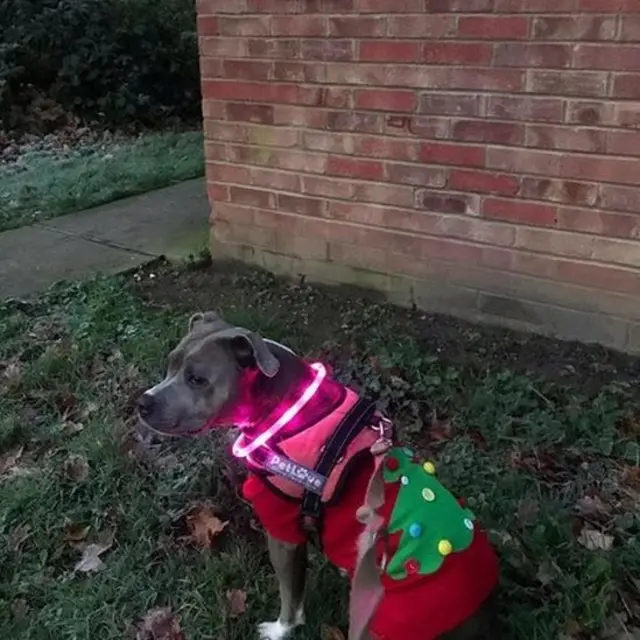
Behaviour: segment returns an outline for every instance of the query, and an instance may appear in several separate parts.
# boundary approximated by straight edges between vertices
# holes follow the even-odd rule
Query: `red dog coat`
[[[498,579],[498,561],[486,535],[475,523],[475,516],[463,507],[435,478],[435,466],[429,462],[421,464],[409,450],[395,447],[389,451],[384,463],[385,501],[379,514],[384,518],[387,535],[378,541],[378,553],[384,596],[369,627],[371,632],[378,640],[432,640],[462,624],[476,612],[496,586]],[[369,479],[373,470],[373,456],[362,454],[377,438],[375,430],[365,429],[349,446],[340,462],[330,475],[322,496],[324,505],[321,535],[323,552],[331,563],[352,575],[356,561],[356,542],[364,527],[356,518],[356,512],[363,503]],[[300,525],[300,500],[302,489],[289,480],[267,474],[261,469],[249,474],[244,486],[244,496],[251,504],[266,531],[274,538],[296,544],[304,543],[309,537]],[[313,468],[326,441],[358,400],[357,394],[328,379],[324,384],[340,389],[342,400],[331,412],[304,429],[278,442],[279,449],[295,462]]]

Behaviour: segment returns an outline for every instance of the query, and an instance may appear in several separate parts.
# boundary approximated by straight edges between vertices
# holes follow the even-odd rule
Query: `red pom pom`
[[[391,471],[394,471],[398,469],[400,465],[399,460],[393,457],[390,457],[386,459],[385,464],[387,468]]]
[[[408,574],[409,575],[413,575],[417,574],[420,568],[420,562],[416,559],[412,558],[405,562],[405,568]]]

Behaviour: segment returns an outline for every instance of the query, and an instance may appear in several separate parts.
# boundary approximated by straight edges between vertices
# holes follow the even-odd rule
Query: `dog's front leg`
[[[279,586],[281,609],[277,621],[261,623],[259,627],[260,640],[283,640],[293,628],[304,623],[303,600],[307,563],[307,553],[306,544],[297,545],[280,541],[268,536],[268,546],[271,563],[274,568]]]

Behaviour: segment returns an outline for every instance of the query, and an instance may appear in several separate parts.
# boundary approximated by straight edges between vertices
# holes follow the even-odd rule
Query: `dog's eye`
[[[207,379],[190,373],[187,377],[187,381],[189,385],[195,387],[199,387],[203,386],[207,384]]]

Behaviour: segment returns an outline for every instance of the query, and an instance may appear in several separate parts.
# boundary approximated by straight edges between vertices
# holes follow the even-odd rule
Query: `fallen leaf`
[[[97,402],[88,402],[85,406],[80,413],[80,418],[85,420],[95,413],[99,411],[100,408]]]
[[[78,404],[76,396],[72,393],[66,392],[59,392],[54,398],[54,403],[59,413],[65,421],[68,420],[72,420],[77,412],[77,404]]]
[[[215,539],[226,527],[230,523],[227,521],[221,521],[215,514],[215,510],[212,505],[205,503],[195,507],[187,517],[186,521],[190,534],[189,538],[195,545],[205,548],[209,548],[213,546]]]
[[[431,415],[430,424],[427,431],[427,436],[430,442],[433,443],[444,442],[449,440],[453,437],[454,433],[453,425],[449,419],[441,419],[439,418],[436,410],[434,409]]]
[[[21,376],[22,372],[22,368],[21,363],[17,360],[13,360],[6,362],[0,362],[0,370],[2,374],[2,378],[11,386],[15,385],[19,380]]]
[[[237,589],[233,589],[226,592],[226,596],[228,605],[229,613],[230,617],[236,617],[245,613],[246,609],[246,594],[244,591]]]
[[[321,640],[345,640],[345,636],[339,628],[327,625],[322,625],[321,630]]]
[[[89,477],[89,465],[85,457],[79,454],[72,454],[65,460],[64,469],[68,478],[75,482],[83,482]]]
[[[583,517],[606,519],[611,516],[611,509],[599,496],[585,496],[576,502],[575,509],[577,514]]]
[[[7,544],[8,551],[15,552],[19,551],[21,547],[30,535],[30,527],[27,523],[17,526],[8,534]]]
[[[81,542],[85,540],[92,526],[69,521],[67,521],[64,526],[64,540],[68,542],[75,542],[73,543]]]
[[[179,618],[173,613],[169,607],[151,609],[137,626],[135,640],[187,640],[181,629]]]
[[[592,528],[588,526],[584,526],[578,537],[578,542],[587,549],[591,551],[595,551],[600,550],[607,551],[611,549],[614,541],[614,537]]]
[[[24,447],[20,446],[3,454],[0,458],[0,475],[6,474],[12,472],[15,468],[24,451]]]
[[[80,432],[84,429],[84,425],[82,423],[69,421],[65,421],[61,426],[61,430],[62,434],[66,436],[70,436],[76,434]]]
[[[27,617],[29,611],[29,607],[26,600],[23,598],[19,598],[11,602],[11,612],[14,619],[18,622],[24,621]]]
[[[101,534],[95,543],[88,544],[83,548],[81,560],[74,566],[74,571],[84,573],[90,573],[102,570],[105,566],[100,557],[103,554],[111,548],[113,544],[113,532]]]

